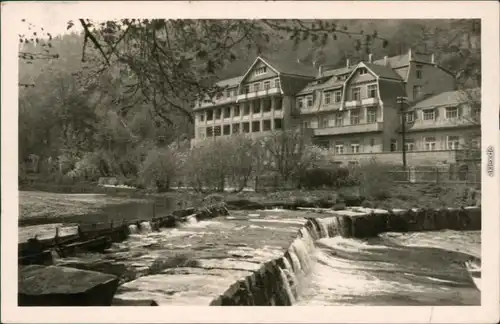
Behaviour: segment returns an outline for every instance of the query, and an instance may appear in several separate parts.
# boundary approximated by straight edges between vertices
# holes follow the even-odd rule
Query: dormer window
[[[435,110],[433,109],[425,109],[427,110],[423,110],[423,120],[435,120]]]
[[[301,97],[299,98],[297,98],[297,102],[295,103],[297,103],[297,107],[298,109],[302,109],[303,107],[303,98]]]
[[[404,114],[405,117],[405,121],[408,123],[410,123],[414,121],[415,114],[413,113],[415,112],[408,112]]]
[[[265,66],[258,68],[255,70],[255,74],[256,76],[265,74],[267,71],[267,67]]]
[[[313,97],[314,96],[310,95],[306,97],[307,107],[310,108],[313,106]]]
[[[451,119],[458,118],[458,107],[447,107],[446,110],[446,117],[447,119]]]
[[[324,103],[327,105],[331,103],[332,99],[331,97],[332,93],[333,92],[324,92]]]

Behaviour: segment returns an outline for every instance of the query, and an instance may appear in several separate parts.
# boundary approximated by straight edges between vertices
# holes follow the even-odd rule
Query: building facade
[[[351,65],[348,59],[344,68],[329,69],[294,62],[283,62],[262,57],[258,57],[243,76],[219,82],[217,86],[224,89],[221,95],[198,102],[194,110],[196,125],[195,144],[212,137],[227,136],[237,133],[249,133],[255,136],[265,135],[272,131],[295,128],[310,129],[316,144],[330,149],[335,160],[348,162],[382,154],[401,151],[404,145],[408,152],[430,152],[458,150],[468,144],[475,145],[479,142],[480,124],[477,117],[480,112],[480,106],[469,107],[470,98],[455,90],[454,76],[436,63],[433,56],[410,52],[406,54],[373,61],[371,54],[367,61]],[[405,121],[405,144],[402,140],[402,121],[403,117]],[[397,101],[397,97],[406,97],[408,104],[402,105]],[[480,94],[478,89],[474,95]]]

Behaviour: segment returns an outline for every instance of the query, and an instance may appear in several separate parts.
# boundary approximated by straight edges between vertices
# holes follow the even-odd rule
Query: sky
[[[55,6],[53,7],[42,7],[40,11],[33,12],[27,11],[25,16],[23,16],[16,22],[15,29],[18,34],[23,34],[26,36],[30,36],[33,31],[40,32],[40,28],[43,28],[45,32],[51,33],[54,36],[81,30],[81,27],[78,22],[68,31],[67,28],[67,22],[71,20],[75,21],[80,17],[76,16],[72,17],[64,7],[65,6]],[[25,22],[21,21],[25,18]]]

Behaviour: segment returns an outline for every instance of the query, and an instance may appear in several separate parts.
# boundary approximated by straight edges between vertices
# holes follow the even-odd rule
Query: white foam
[[[152,232],[152,227],[150,222],[148,221],[144,221],[140,223],[140,231],[144,233],[147,233]]]
[[[262,222],[275,223],[294,224],[303,224],[307,221],[304,219],[249,219],[250,222]]]

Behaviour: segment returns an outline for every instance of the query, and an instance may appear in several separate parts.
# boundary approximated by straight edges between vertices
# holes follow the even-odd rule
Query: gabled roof
[[[393,69],[387,66],[380,65],[376,64],[363,62],[364,65],[370,70],[378,76],[378,77],[386,79],[391,79],[401,81],[403,80],[400,75],[396,73]]]
[[[231,87],[238,86],[241,81],[243,78],[243,76],[240,76],[232,78],[228,79],[225,79],[218,82],[215,84],[219,87]]]
[[[317,75],[318,71],[314,66],[307,64],[303,64],[296,61],[284,61],[277,59],[265,57],[261,56],[260,58],[266,63],[270,65],[281,74],[295,75],[299,76],[314,77]]]
[[[427,98],[415,104],[411,109],[421,109],[437,107],[442,106],[455,106],[466,102],[470,100],[476,100],[480,101],[481,93],[480,88],[474,88],[472,89],[459,90],[444,92],[440,93]]]
[[[348,67],[344,67],[325,71],[321,74],[326,77],[327,76],[340,75],[349,73],[353,71],[355,67],[356,66],[352,66]]]
[[[393,68],[398,68],[410,65],[409,64],[409,55],[407,52],[406,54],[398,55],[387,58],[388,65]],[[427,54],[423,54],[416,52],[412,52],[412,60],[418,62],[431,64],[432,63],[431,59],[431,55]],[[377,60],[373,61],[374,64],[381,65],[385,65],[385,59],[384,58]]]
[[[339,88],[343,86],[344,82],[343,80],[339,80],[335,77],[329,77],[324,81],[320,82],[320,80],[316,80],[307,84],[305,88],[300,91],[297,95],[302,95],[311,93],[316,90],[325,90],[335,88]]]

